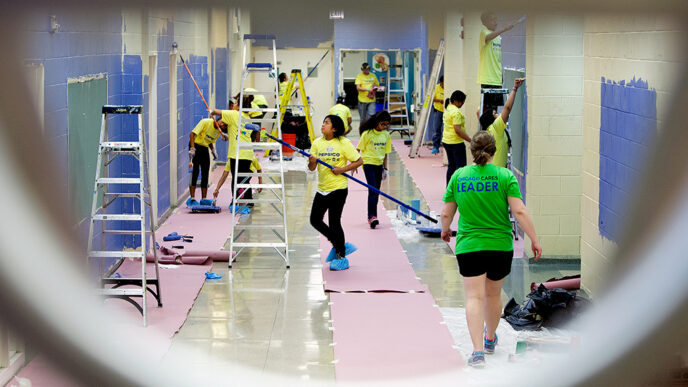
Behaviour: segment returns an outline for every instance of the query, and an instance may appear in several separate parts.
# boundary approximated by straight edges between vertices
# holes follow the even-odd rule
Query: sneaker
[[[379,220],[374,216],[373,216],[369,218],[368,221],[369,224],[371,229],[375,229],[375,227],[379,224]]]
[[[332,260],[330,263],[330,270],[335,271],[339,271],[349,269],[350,265],[348,259],[344,257],[337,257],[337,259]]]
[[[439,149],[437,147],[433,147],[432,151],[430,152],[433,154],[437,154],[439,153]]]
[[[493,340],[488,340],[485,335],[484,340],[484,352],[487,354],[493,354],[495,350],[495,348],[498,342],[498,337],[496,333],[495,332],[495,336]]]
[[[474,351],[469,358],[466,365],[476,368],[483,368],[486,364],[484,352],[480,351]]]

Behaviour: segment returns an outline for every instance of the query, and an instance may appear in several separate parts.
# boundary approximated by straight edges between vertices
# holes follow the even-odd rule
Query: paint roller
[[[412,211],[434,223],[438,223],[437,219],[434,218],[387,194],[377,189],[346,173],[340,174],[350,179],[387,198],[409,210]],[[284,141],[266,132],[265,133],[267,137],[282,144],[299,153],[307,157],[312,155],[300,149],[299,149]],[[246,124],[244,128],[254,131],[261,131],[261,128],[255,124]],[[317,158],[317,162],[331,169],[335,169],[333,166]]]

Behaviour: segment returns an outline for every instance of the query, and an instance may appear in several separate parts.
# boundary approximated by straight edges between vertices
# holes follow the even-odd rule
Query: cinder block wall
[[[585,17],[584,145],[583,162],[581,259],[582,263],[582,287],[592,295],[599,294],[604,285],[605,275],[613,264],[614,252],[624,218],[632,215],[632,209],[626,209],[625,204],[632,194],[643,167],[646,154],[654,151],[652,143],[668,112],[671,100],[678,92],[673,88],[686,68],[686,58],[683,51],[688,39],[685,24],[682,20],[652,15],[644,16],[626,16],[596,15]]]
[[[580,204],[583,143],[582,129],[583,113],[583,16],[535,15],[526,19],[526,88],[528,101],[527,124],[529,133],[528,146],[528,169],[526,179],[527,192],[526,201],[542,245],[544,258],[580,257],[581,213]],[[529,252],[530,241],[526,238],[526,252]]]

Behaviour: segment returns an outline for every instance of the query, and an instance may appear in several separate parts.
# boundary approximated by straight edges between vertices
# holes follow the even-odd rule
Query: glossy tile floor
[[[212,270],[222,275],[222,279],[206,281],[184,325],[174,339],[167,357],[211,372],[216,367],[224,367],[228,364],[240,364],[260,371],[307,380],[334,381],[332,334],[330,327],[329,296],[323,291],[318,234],[310,225],[308,219],[317,183],[315,174],[290,170],[285,176],[287,187],[287,205],[291,268],[287,270],[281,257],[267,249],[243,251],[230,271],[225,263],[215,263]],[[419,237],[399,238],[421,282],[427,284],[439,307],[464,307],[463,285],[452,250],[438,238]],[[527,292],[530,283],[579,272],[575,264],[564,267],[551,264],[536,266],[517,258],[514,262],[514,271],[505,286],[504,301],[514,296],[519,302]],[[392,153],[389,160],[390,177],[383,183],[382,190],[405,202],[422,198],[396,152]],[[246,221],[256,223],[268,223],[274,212],[261,202]],[[389,210],[396,209],[396,204],[385,199],[384,206]]]

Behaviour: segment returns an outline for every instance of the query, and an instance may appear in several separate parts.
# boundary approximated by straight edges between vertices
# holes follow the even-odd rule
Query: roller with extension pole
[[[350,179],[387,198],[409,210],[412,211],[434,223],[438,223],[437,219],[434,218],[383,192],[346,173],[342,173],[342,175]],[[272,135],[265,132],[266,137],[278,142],[307,157],[312,155]],[[246,129],[259,132],[261,130],[259,126],[255,124],[245,124]],[[331,169],[335,169],[333,166],[317,158],[317,162]]]

